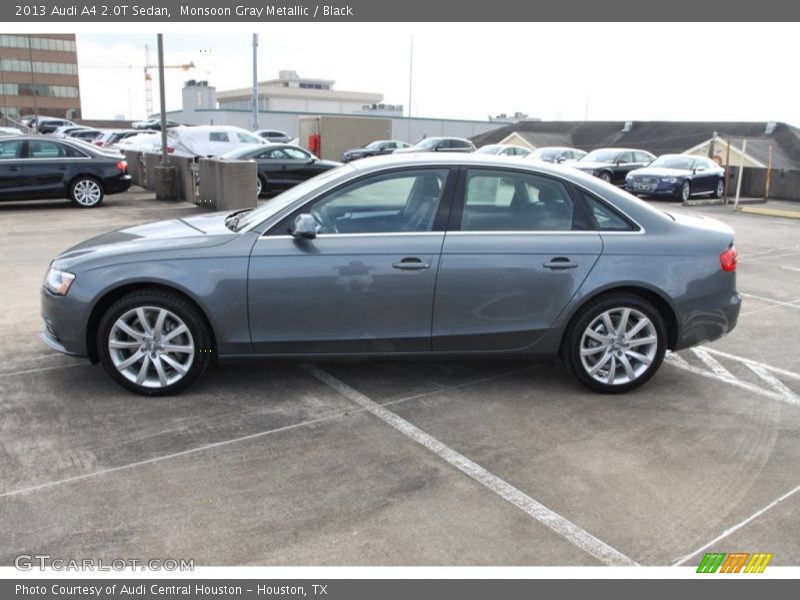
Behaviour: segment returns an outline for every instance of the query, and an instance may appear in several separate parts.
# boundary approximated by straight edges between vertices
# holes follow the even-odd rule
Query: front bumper
[[[672,196],[679,195],[681,190],[682,182],[670,183],[660,181],[655,184],[641,184],[635,181],[625,181],[625,189],[632,194],[640,194]]]
[[[84,357],[88,356],[86,344],[85,321],[85,305],[69,296],[55,296],[42,287],[41,292],[41,313],[44,323],[44,330],[40,335],[40,339],[51,348],[68,355]]]

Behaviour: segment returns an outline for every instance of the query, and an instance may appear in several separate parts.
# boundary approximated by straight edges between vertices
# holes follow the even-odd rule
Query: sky
[[[385,103],[408,105],[410,82],[413,116],[485,120],[490,115],[519,112],[545,120],[664,120],[785,121],[800,127],[800,81],[795,70],[800,51],[800,24],[542,23],[392,23],[287,23],[222,26],[187,34],[188,25],[165,32],[165,65],[196,64],[193,70],[169,69],[165,77],[167,110],[180,109],[182,83],[188,79],[206,79],[219,90],[251,86],[252,78],[252,33],[259,33],[258,79],[274,79],[282,68],[297,71],[301,76],[336,80],[335,89],[383,93]],[[145,44],[149,45],[151,62],[156,64],[156,34],[138,30],[134,33],[76,34],[84,118],[145,117]],[[158,110],[158,78],[153,69],[154,107]],[[413,77],[409,78],[412,36],[413,40]]]

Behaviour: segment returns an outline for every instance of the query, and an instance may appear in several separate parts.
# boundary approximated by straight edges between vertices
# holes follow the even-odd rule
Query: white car
[[[244,129],[233,126],[179,126],[167,130],[167,152],[173,155],[197,158],[202,157],[215,157],[245,146],[255,144],[269,144],[266,140]],[[153,152],[161,152],[161,137],[158,133],[153,148]]]
[[[0,127],[0,136],[4,137],[15,136],[23,135],[22,131],[16,128],[12,127]]]

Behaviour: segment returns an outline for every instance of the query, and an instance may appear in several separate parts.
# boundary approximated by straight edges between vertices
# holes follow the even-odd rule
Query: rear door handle
[[[578,267],[578,264],[572,261],[566,257],[556,257],[547,262],[543,264],[543,267],[549,269],[553,270],[570,269]]]
[[[392,264],[393,268],[401,270],[422,270],[430,268],[430,264],[422,261],[418,258],[414,257],[408,257]]]

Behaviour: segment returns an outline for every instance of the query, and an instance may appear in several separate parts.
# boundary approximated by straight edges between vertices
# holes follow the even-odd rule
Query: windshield
[[[591,152],[579,160],[585,162],[602,162],[611,163],[616,162],[622,151],[613,149],[599,149]]]
[[[231,160],[235,160],[245,158],[249,158],[255,151],[260,150],[264,148],[264,146],[260,144],[256,146],[247,146],[235,149],[220,155],[220,158]]]
[[[665,168],[685,170],[691,170],[695,161],[694,157],[677,155],[665,155],[658,158],[649,165],[649,167],[658,168]]]
[[[438,142],[440,138],[426,138],[416,144],[415,148],[426,149],[433,148]]]
[[[324,172],[280,194],[259,207],[244,215],[239,219],[235,230],[240,230],[261,222],[315,189],[355,170],[351,164],[345,164]]]
[[[537,158],[545,160],[552,160],[556,158],[560,153],[562,149],[556,148],[542,148],[533,152],[531,156],[534,158]]]

